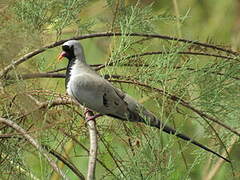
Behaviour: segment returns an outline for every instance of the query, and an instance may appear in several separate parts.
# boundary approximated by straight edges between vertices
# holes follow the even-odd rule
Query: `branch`
[[[74,174],[81,180],[85,180],[84,176],[76,167],[76,166],[63,156],[59,153],[56,151],[45,145],[43,147],[51,154],[54,156],[64,164],[71,169]]]
[[[11,127],[20,133],[21,133],[22,136],[26,138],[25,139],[37,149],[48,161],[50,165],[56,173],[57,172],[64,180],[68,180],[68,179],[64,173],[58,168],[56,164],[48,155],[39,143],[28,134],[23,128],[19,126],[14,122],[8,119],[2,118],[0,118],[0,122],[5,124]]]
[[[134,36],[139,37],[156,38],[186,43],[188,44],[192,44],[200,46],[217,50],[230,54],[237,56],[240,55],[240,53],[227,49],[222,48],[214,45],[209,44],[196,41],[179,38],[168,36],[156,34],[135,33],[126,34],[122,33],[107,32],[103,32],[101,33],[89,34],[81,36],[78,36],[63,40],[58,41],[51,44],[38,49],[27,54],[16,60],[12,60],[12,63],[4,68],[0,73],[0,78],[4,78],[9,71],[13,69],[18,65],[35,56],[47,50],[58,46],[69,40],[75,39],[76,40],[81,40],[90,38],[101,37],[121,36]]]
[[[234,60],[238,62],[240,62],[240,61],[235,58],[237,57],[224,56],[216,54],[207,53],[199,52],[183,51],[178,51],[180,52],[176,52],[176,54],[191,55],[202,56],[206,56],[220,58],[225,59]],[[174,52],[171,52],[156,51],[152,52],[148,52],[137,54],[131,55],[124,58],[122,58],[118,60],[115,61],[117,62],[124,59],[129,59],[139,57],[152,55],[165,54],[174,54]],[[101,64],[97,67],[94,69],[97,71],[105,67],[111,65],[109,66],[113,65],[113,62],[112,62],[108,64]]]
[[[119,171],[120,171],[122,175],[122,177],[123,175],[126,180],[127,178],[123,171],[119,165],[116,158],[115,158],[113,153],[112,153],[108,147],[109,147],[106,143],[105,139],[99,135],[99,137],[102,143],[106,149],[108,153],[111,157],[116,165]]]
[[[228,56],[224,56],[216,54],[205,53],[201,52],[182,51],[180,51],[176,53],[178,54],[193,55],[202,56],[206,56],[220,58],[224,59],[235,60],[239,62],[236,58]],[[139,54],[135,54],[125,57],[126,58],[122,58],[119,60],[125,59],[129,59],[139,57],[152,55],[165,54],[172,54],[173,52],[153,51],[155,52],[147,52]],[[106,64],[105,64],[94,64],[90,66],[95,68],[95,70],[100,70],[101,68],[106,67]],[[66,70],[66,68],[62,68],[51,71],[45,73],[53,73],[61,71]],[[110,64],[107,64],[109,66],[113,65],[113,63],[108,63]],[[117,60],[115,61],[120,61],[118,60]]]
[[[89,159],[88,166],[87,180],[91,180],[95,179],[95,172],[96,166],[97,154],[98,146],[97,139],[97,135],[96,124],[95,119],[91,119],[93,120],[88,120],[87,123],[89,131],[90,141]],[[85,117],[86,120],[90,117],[95,115],[90,111],[87,111]]]
[[[69,134],[69,133],[62,129],[59,130],[65,135],[70,138],[76,143],[84,149],[82,150],[85,150],[88,154],[90,153],[88,149],[76,139],[74,135]],[[114,179],[118,179],[118,177],[104,164],[101,160],[97,158],[96,160],[97,160],[100,165],[104,168],[111,174],[116,178]]]

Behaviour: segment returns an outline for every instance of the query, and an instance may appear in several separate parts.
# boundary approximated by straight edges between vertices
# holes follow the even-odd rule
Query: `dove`
[[[125,121],[145,123],[147,125],[158,128],[165,132],[169,134],[174,135],[199,147],[207,151],[212,153],[228,162],[232,162],[230,160],[191,138],[183,134],[178,132],[173,128],[165,124],[151,112],[145,108],[133,98],[119,89],[113,86],[110,82],[103,78],[94,70],[87,63],[85,59],[84,51],[82,45],[76,40],[69,40],[62,45],[62,52],[57,59],[68,58],[68,63],[66,73],[65,84],[68,95],[81,105],[92,111],[99,113],[86,120],[96,119],[95,118],[100,116],[105,115],[118,119]]]

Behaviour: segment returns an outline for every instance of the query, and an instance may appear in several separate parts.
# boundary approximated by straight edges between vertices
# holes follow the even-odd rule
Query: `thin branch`
[[[66,130],[61,129],[60,130],[62,133],[70,138],[76,143],[84,149],[82,150],[85,150],[88,154],[90,153],[88,149],[75,138],[76,137],[72,135],[65,131]],[[119,179],[105,164],[99,159],[98,158],[96,159],[100,165],[104,168],[117,179]]]
[[[17,119],[23,118],[21,117],[26,116],[37,110],[43,109],[44,108],[48,108],[60,105],[66,105],[71,104],[79,106],[79,104],[77,104],[69,98],[57,98],[57,99],[50,102],[43,102],[35,101],[38,106],[39,107],[31,111],[26,113],[19,118]],[[73,136],[69,134],[65,131],[62,129],[61,128],[61,132],[65,135],[72,139],[72,140],[83,148],[88,154],[90,153],[88,149],[82,144]],[[112,175],[117,179],[118,179],[118,177],[99,159],[96,159],[101,166],[106,169],[106,171],[110,173]],[[19,134],[9,134],[5,137],[12,137],[17,135]],[[23,133],[18,133],[21,134]]]
[[[229,149],[227,149],[226,145],[225,145],[220,137],[220,136],[214,127],[206,120],[206,122],[212,130],[217,138],[218,140],[221,144],[225,151],[224,153],[224,157],[226,157],[227,154],[228,159],[231,161],[230,155],[229,153]],[[233,166],[232,162],[231,162],[230,163],[231,169],[233,173],[233,177],[234,175],[233,168],[234,170]]]
[[[33,73],[31,74],[24,74],[22,75],[22,79],[26,80],[24,79],[42,78],[46,77],[51,78],[65,78],[65,74],[55,73]]]
[[[74,104],[80,106],[70,98],[64,97],[60,97],[56,99],[49,102],[50,101],[44,102],[35,101],[35,103],[39,106],[23,114],[16,118],[16,120],[22,119],[23,118],[31,114],[36,111],[46,108],[51,108],[55,106],[61,105]],[[1,127],[0,126],[0,131],[3,128],[5,128],[5,126]]]
[[[133,36],[140,37],[157,38],[167,40],[182,42],[184,43],[197,45],[200,46],[217,50],[230,54],[237,56],[240,55],[240,53],[238,52],[227,49],[213,45],[196,41],[179,38],[168,36],[157,34],[136,33],[125,34],[123,33],[106,32],[103,32],[101,33],[90,34],[79,36],[74,37],[67,39],[58,41],[51,44],[38,49],[27,54],[16,60],[12,60],[12,63],[4,68],[0,73],[0,78],[4,78],[9,71],[12,70],[18,65],[35,56],[47,50],[58,46],[69,40],[75,39],[76,40],[81,40],[91,38],[102,37],[121,36]]]
[[[126,176],[119,165],[116,159],[113,154],[109,149],[106,143],[105,144],[105,139],[98,134],[99,137],[101,142],[102,142],[108,153],[111,157],[119,170],[121,173],[125,178],[126,180]]]
[[[235,56],[235,58],[233,57],[220,55],[216,54],[201,52],[195,52],[187,51],[171,52],[172,51],[168,52],[158,51],[155,51],[151,52],[146,52],[144,53],[131,55],[125,58],[128,59],[138,57],[151,55],[166,54],[176,54],[174,53],[178,54],[191,55],[204,56],[208,56],[213,57],[220,58],[224,59],[237,60]]]
[[[240,132],[239,132],[231,127],[227,125],[215,118],[206,114],[190,105],[188,102],[180,98],[165,91],[161,89],[149,86],[149,85],[136,81],[126,80],[114,80],[112,79],[108,81],[122,83],[133,84],[144,87],[150,89],[151,89],[158,92],[172,100],[191,110],[200,116],[200,117],[205,118],[216,123],[221,126],[229,130],[233,133],[239,136],[240,136]]]
[[[239,60],[237,60],[237,59],[233,57],[220,55],[208,53],[197,52],[185,51],[180,51],[175,54],[191,55],[204,56],[220,58],[224,59],[235,60],[239,62]],[[167,52],[159,51],[156,51],[152,52],[148,52],[137,54],[132,55],[125,57],[121,59],[120,60],[124,59],[130,59],[139,57],[152,55],[167,54],[174,54],[174,52]],[[109,66],[113,65],[113,62],[111,62],[111,63],[99,65],[99,66],[94,69],[97,71],[107,66]],[[119,60],[115,60],[117,61],[115,62],[119,61]]]
[[[85,120],[86,118],[87,122],[89,133],[90,144],[89,157],[88,167],[87,180],[94,180],[95,178],[95,172],[96,166],[97,154],[98,146],[97,139],[97,135],[96,124],[95,119],[89,120],[87,120],[90,117],[95,115],[90,111],[87,111],[85,114]]]
[[[72,171],[79,179],[84,180],[85,180],[84,175],[77,169],[75,165],[59,153],[56,151],[45,145],[43,147],[51,154],[54,156],[64,164],[72,170]]]
[[[51,159],[47,153],[37,141],[33,138],[21,127],[14,122],[8,119],[2,118],[0,116],[0,122],[5,124],[11,127],[17,131],[31,144],[47,159],[50,165],[56,173],[58,173],[64,180],[68,180],[68,179],[64,173],[58,168],[55,162]]]
[[[47,73],[52,73],[59,72],[67,69],[66,68],[66,67],[62,68],[61,68],[54,70],[46,72]]]

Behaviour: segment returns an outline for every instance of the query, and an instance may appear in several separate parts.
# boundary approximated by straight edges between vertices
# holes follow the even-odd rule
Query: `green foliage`
[[[16,3],[13,7],[13,11],[16,13],[17,19],[25,24],[25,28],[27,29],[31,28],[31,31],[37,31],[42,32],[47,29],[52,28],[49,30],[55,30],[57,33],[57,37],[61,34],[63,29],[67,26],[75,24],[81,24],[81,20],[79,14],[86,4],[88,0],[56,0],[50,1],[44,0],[40,1],[30,0],[21,0]],[[90,26],[90,24],[87,25]]]
[[[82,41],[87,61],[96,64],[105,62],[107,66],[100,71],[100,75],[107,75],[112,80],[122,80],[130,83],[115,82],[114,85],[122,89],[135,98],[156,115],[165,123],[190,136],[220,153],[225,152],[219,136],[226,148],[234,147],[230,155],[233,162],[233,168],[226,163],[217,169],[216,178],[221,180],[227,177],[233,177],[232,172],[239,173],[239,141],[233,133],[196,113],[193,108],[216,119],[237,130],[239,129],[240,100],[239,93],[239,79],[240,75],[239,57],[191,44],[182,43],[177,41],[168,41],[149,37],[117,36],[109,38],[94,38]],[[232,32],[233,20],[221,12],[230,12],[231,17],[237,17],[237,11],[233,10],[231,1],[220,0],[212,2],[187,0],[178,4],[181,16],[177,16],[171,1],[137,1],[109,0],[103,1],[71,0],[14,0],[0,4],[0,22],[3,26],[0,30],[0,71],[15,60],[34,50],[54,42],[58,39],[63,39],[90,32],[121,32],[124,36],[128,33],[144,33],[167,34],[176,37],[180,29],[182,33],[180,38],[184,38],[204,42],[211,38],[211,44],[219,44],[232,45],[229,39],[235,39],[233,48],[238,49],[236,34]],[[9,118],[20,125],[42,144],[58,152],[72,162],[86,176],[88,153],[84,150],[83,146],[87,148],[89,143],[88,132],[82,116],[82,108],[69,104],[39,107],[43,103],[50,103],[57,99],[65,98],[64,79],[40,78],[24,79],[24,75],[32,75],[40,72],[44,73],[66,66],[66,62],[55,63],[56,56],[60,53],[60,48],[55,48],[44,52],[15,67],[2,82],[6,85],[0,93],[0,111],[1,117]],[[98,157],[105,166],[98,162],[96,173],[97,179],[168,179],[172,180],[185,179],[204,179],[218,162],[218,158],[174,137],[139,123],[124,122],[105,116],[97,120],[99,136],[99,152]],[[52,170],[47,162],[19,133],[0,123],[0,179],[11,179],[49,179],[60,178]],[[58,161],[58,166],[72,179],[77,179],[74,173]],[[209,56],[209,54],[221,55],[235,58],[231,59]],[[184,52],[206,53],[202,55],[179,54]],[[187,107],[178,100],[173,100],[175,96],[187,102]],[[157,54],[142,55],[147,52],[160,52]],[[137,82],[148,85],[150,88],[138,85]],[[235,146],[231,145],[235,139]]]

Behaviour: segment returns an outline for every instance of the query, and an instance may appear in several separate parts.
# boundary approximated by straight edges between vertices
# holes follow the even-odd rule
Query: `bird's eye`
[[[69,51],[70,49],[70,47],[66,45],[65,45],[63,46],[62,47],[63,51]]]

